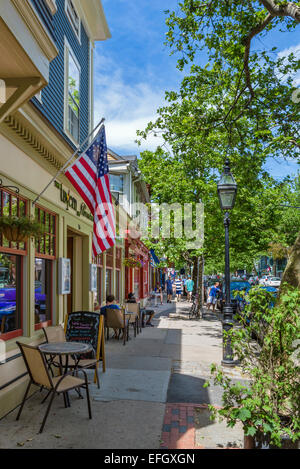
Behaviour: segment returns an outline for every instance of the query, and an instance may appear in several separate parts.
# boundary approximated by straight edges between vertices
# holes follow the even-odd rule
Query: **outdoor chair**
[[[109,328],[113,328],[115,331],[118,330],[122,330],[123,332],[123,345],[125,345],[127,339],[128,342],[129,338],[129,319],[125,317],[125,312],[124,312],[119,309],[106,307],[105,328],[106,326],[107,332],[107,340],[109,340]],[[118,338],[120,337],[120,333],[119,331]]]
[[[128,313],[131,313],[129,320],[130,324],[134,326],[134,331],[135,337],[140,331],[141,333],[141,322],[140,305],[137,303],[132,303],[128,302],[130,303],[125,303],[125,306]]]
[[[43,329],[44,334],[47,342],[49,343],[60,342],[66,342],[66,339],[64,329],[61,325],[57,326],[49,326]],[[80,359],[79,363],[76,365],[75,361],[71,358],[69,358],[68,363],[68,367],[71,369],[75,369],[75,367],[79,369],[93,368],[95,367],[96,378],[97,382],[97,387],[100,388],[100,381],[98,373],[98,362],[96,358],[86,359]],[[54,361],[54,356],[47,361],[49,365],[59,366],[61,365]]]
[[[32,346],[18,342],[17,342],[22,354],[28,372],[30,377],[30,381],[25,392],[16,420],[19,420],[26,399],[32,384],[48,389],[49,391],[44,401],[50,394],[51,396],[42,424],[38,433],[42,433],[54,398],[56,394],[64,394],[65,399],[68,391],[82,387],[86,389],[89,418],[92,418],[87,376],[84,370],[80,370],[84,375],[84,379],[73,376],[69,373],[56,377],[52,377],[49,372],[46,360],[42,352],[38,348],[37,346]]]

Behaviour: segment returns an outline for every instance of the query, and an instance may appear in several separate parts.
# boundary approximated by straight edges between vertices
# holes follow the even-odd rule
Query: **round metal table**
[[[68,342],[57,342],[42,344],[38,347],[42,353],[54,355],[67,355],[65,356],[71,355],[87,353],[92,350],[92,346],[89,344],[73,341]]]
[[[68,372],[69,360],[69,356],[73,356],[75,364],[74,368],[76,368],[80,360],[80,355],[91,352],[93,350],[91,344],[69,341],[71,342],[59,342],[47,343],[39,345],[39,349],[43,354],[48,355],[55,356],[59,356],[59,361],[60,369],[62,374],[66,374]],[[65,395],[65,401],[70,408],[70,401],[67,392]],[[62,363],[62,357],[65,356],[65,364]],[[79,394],[81,396],[80,391]]]

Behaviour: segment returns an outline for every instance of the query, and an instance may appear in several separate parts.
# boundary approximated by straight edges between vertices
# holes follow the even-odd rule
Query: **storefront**
[[[125,269],[125,297],[128,298],[128,293],[133,292],[137,300],[143,305],[145,304],[150,292],[149,287],[150,272],[149,251],[147,247],[138,239],[132,239],[129,235],[125,241],[125,258],[135,260],[137,265],[132,267],[127,266]]]
[[[53,183],[36,205],[32,205],[35,198],[51,179],[52,174],[15,146],[8,140],[0,136],[2,148],[7,156],[7,163],[0,175],[2,182],[0,189],[0,215],[33,216],[44,226],[44,235],[39,239],[30,238],[25,242],[12,242],[7,240],[3,234],[0,235],[0,342],[1,346],[0,375],[0,418],[20,403],[26,384],[25,366],[15,341],[33,344],[37,344],[44,340],[43,327],[62,323],[68,311],[91,311],[99,309],[105,302],[107,294],[112,293],[121,303],[124,299],[125,289],[124,268],[122,261],[124,254],[124,241],[120,238],[113,248],[92,260],[92,240],[93,218],[79,195],[68,186],[68,181],[63,178]],[[92,291],[90,273],[92,264],[97,264],[97,292]],[[65,260],[68,270],[63,270]]]

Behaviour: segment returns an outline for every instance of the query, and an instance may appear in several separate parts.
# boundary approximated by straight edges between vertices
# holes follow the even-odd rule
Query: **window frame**
[[[53,267],[53,262],[50,262],[50,274],[49,274],[51,281],[51,286],[49,296],[50,294],[50,319],[47,319],[49,320],[38,323],[34,323],[34,327],[35,331],[38,330],[42,329],[43,327],[47,327],[52,325],[53,319],[53,271],[54,265]],[[37,258],[43,259],[47,262],[51,261],[51,259],[47,258],[43,258],[39,256],[35,256],[35,260]]]
[[[65,0],[65,12],[66,16],[79,43],[81,46],[81,19],[77,9],[72,1],[73,0]],[[76,28],[73,21],[74,21],[74,18],[72,17],[72,13],[70,13],[69,8],[70,5],[71,11],[73,9],[78,18],[79,23],[78,27],[78,31],[77,33]]]
[[[54,234],[48,232],[46,235],[50,236],[55,239],[54,250],[54,254],[52,255],[39,252],[35,247],[35,257],[51,260],[56,260],[57,248],[57,217],[56,213],[40,205],[36,204],[35,207],[36,208],[43,211],[46,215],[47,213],[51,216],[54,216]]]
[[[69,43],[66,37],[64,37],[64,131],[66,135],[72,142],[76,147],[80,142],[80,134],[81,112],[80,110],[81,106],[80,104],[81,102],[80,90],[81,86],[81,67],[72,48]],[[78,84],[79,92],[78,120],[78,142],[69,129],[69,58],[70,54],[79,72],[79,86]]]

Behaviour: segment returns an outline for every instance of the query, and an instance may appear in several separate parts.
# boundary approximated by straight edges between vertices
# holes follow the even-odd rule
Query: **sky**
[[[137,154],[146,149],[154,150],[158,144],[157,138],[150,138],[140,147],[135,143],[136,137],[136,130],[143,130],[149,121],[154,121],[156,116],[156,110],[164,104],[165,90],[177,90],[184,75],[176,67],[177,55],[170,56],[170,49],[164,45],[166,30],[164,9],[176,9],[179,0],[101,0],[112,37],[105,41],[96,43],[94,67],[95,73],[95,124],[104,116],[105,120],[108,147],[120,155]],[[300,57],[300,38],[298,32],[280,34],[280,43],[278,43],[278,34],[272,32],[256,46],[270,47],[277,46],[281,56],[292,50]],[[266,168],[272,172],[273,176],[279,179],[289,174],[296,174],[298,167],[294,162],[272,161],[266,163]],[[300,85],[300,73],[294,82]]]

